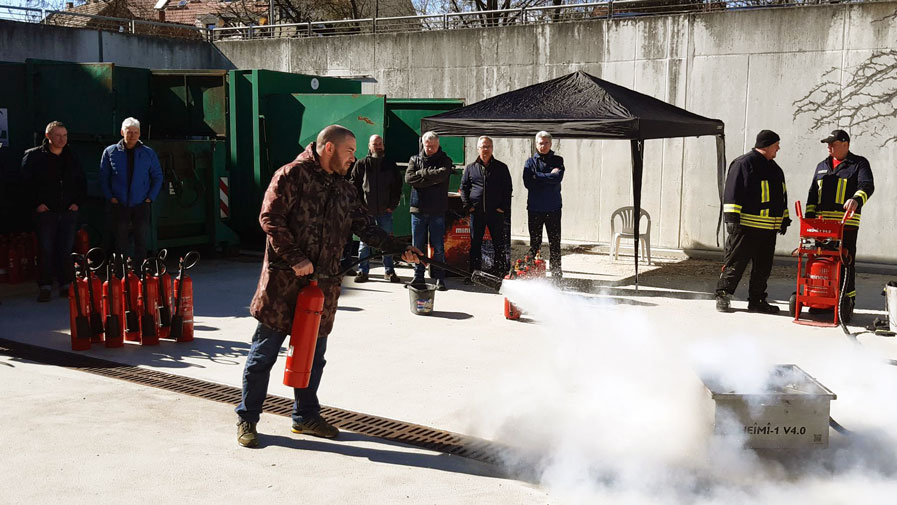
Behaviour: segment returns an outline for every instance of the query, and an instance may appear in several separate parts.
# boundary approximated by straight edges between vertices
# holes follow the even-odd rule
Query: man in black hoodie
[[[401,175],[394,161],[386,156],[384,142],[381,136],[375,134],[370,137],[368,155],[355,163],[348,178],[357,189],[362,200],[380,228],[391,234],[393,230],[392,212],[399,204],[403,185]],[[392,255],[383,255],[383,262],[385,270],[384,279],[394,283],[402,282],[395,272]],[[355,278],[355,282],[367,282],[369,273],[369,262],[365,260],[358,265],[360,271]],[[360,259],[371,256],[371,247],[362,240],[358,252]]]
[[[412,187],[410,205],[412,236],[412,245],[425,252],[428,241],[433,250],[433,260],[445,262],[444,244],[445,224],[445,215],[448,205],[448,193],[449,179],[453,170],[453,161],[440,149],[438,136],[433,132],[425,132],[422,137],[423,149],[416,155],[410,158],[404,180]],[[438,268],[431,266],[431,277],[436,280],[437,289],[443,291],[447,289],[445,282],[445,272]],[[423,284],[425,268],[424,264],[416,264],[412,284]]]
[[[67,129],[61,122],[55,121],[47,125],[42,145],[25,151],[22,163],[23,176],[31,190],[39,246],[38,283],[40,290],[38,302],[46,302],[50,300],[53,279],[57,280],[61,296],[68,296],[69,285],[73,277],[73,265],[70,257],[73,247],[78,211],[86,196],[86,176],[78,160],[67,144]]]
[[[482,268],[482,242],[485,230],[488,225],[492,240],[495,262],[493,266],[493,273],[504,275],[510,269],[505,254],[505,218],[510,211],[512,191],[512,181],[507,165],[493,157],[493,140],[487,136],[481,136],[477,143],[478,158],[464,169],[460,186],[460,194],[464,207],[470,214],[470,234],[471,238],[469,266],[471,272]]]

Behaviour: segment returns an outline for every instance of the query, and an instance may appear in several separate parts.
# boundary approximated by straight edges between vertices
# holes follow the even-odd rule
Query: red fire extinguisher
[[[32,233],[22,233],[20,236],[24,247],[23,254],[21,258],[22,269],[22,277],[27,280],[35,279],[36,273],[36,257],[37,251],[35,235]]]
[[[311,371],[324,303],[324,294],[314,277],[307,286],[301,290],[297,297],[291,332],[286,364],[283,381],[285,385],[296,388],[305,388],[309,385]]]
[[[159,345],[158,319],[157,314],[158,292],[158,279],[152,272],[154,260],[149,259],[145,259],[141,266],[141,279],[140,283],[142,296],[141,331],[141,345]]]
[[[116,261],[117,255],[113,252],[107,262],[107,279],[103,284],[103,312],[105,316],[105,346],[108,348],[122,347],[124,342],[124,328],[122,324],[123,309],[122,284],[116,273]]]
[[[193,340],[194,332],[194,321],[193,288],[192,279],[184,272],[196,265],[200,257],[198,251],[191,251],[179,260],[179,269],[178,276],[174,281],[174,291],[176,298],[171,324],[170,337],[178,342],[189,342]]]
[[[0,236],[0,283],[8,282],[9,251],[10,251],[8,239],[7,235]]]
[[[91,342],[98,343],[103,341],[104,331],[102,309],[102,282],[96,274],[97,270],[102,267],[105,261],[105,256],[101,248],[94,248],[89,250],[86,258],[85,272],[88,276],[87,277],[89,320],[91,331]]]
[[[125,340],[131,342],[140,342],[139,303],[139,280],[133,271],[132,258],[128,258],[121,263],[123,263],[123,277],[121,281],[124,295],[125,333]]]
[[[167,249],[162,249],[159,253],[157,259],[157,268],[160,272],[158,277],[159,287],[158,291],[159,295],[158,305],[159,323],[159,334],[160,338],[170,338],[173,299],[172,282],[172,276],[167,272],[167,267],[164,262],[167,256]]]
[[[90,241],[88,232],[85,224],[76,232],[75,243],[75,252],[82,255],[86,255],[90,248]]]
[[[16,284],[23,281],[22,266],[22,259],[24,256],[24,245],[18,236],[13,235],[10,242],[8,258],[8,280],[10,284]]]
[[[504,315],[507,320],[518,320],[521,315],[520,311],[513,304],[508,298],[504,298]],[[521,263],[519,258],[510,272],[503,279],[510,280],[518,278],[519,268]]]
[[[71,333],[71,346],[73,351],[89,350],[91,345],[91,332],[89,320],[87,315],[89,311],[88,300],[86,261],[83,256],[73,253],[72,257],[75,264],[73,281],[70,285],[69,292],[70,325]],[[85,272],[80,272],[81,268]]]

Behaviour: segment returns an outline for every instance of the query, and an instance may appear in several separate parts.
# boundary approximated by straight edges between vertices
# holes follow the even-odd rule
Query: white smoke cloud
[[[501,291],[538,323],[544,334],[520,360],[496,365],[496,383],[485,385],[471,412],[470,434],[492,439],[517,449],[507,459],[508,467],[518,475],[539,482],[565,503],[664,504],[683,503],[712,504],[803,503],[893,503],[897,492],[897,406],[897,368],[883,364],[880,356],[845,339],[821,339],[752,333],[749,328],[735,331],[693,327],[693,319],[674,316],[657,321],[658,311],[649,307],[614,304],[605,299],[559,292],[544,281],[506,281]],[[745,437],[738,428],[727,437],[713,435],[713,403],[698,376],[714,376],[734,391],[763,391],[772,364],[796,363],[839,396],[832,404],[832,415],[853,432],[848,438],[831,432],[829,449],[758,451],[742,448]]]

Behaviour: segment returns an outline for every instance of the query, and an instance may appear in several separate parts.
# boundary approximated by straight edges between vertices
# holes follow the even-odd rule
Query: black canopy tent
[[[636,283],[638,287],[638,254],[644,148],[644,140],[652,139],[713,135],[717,137],[717,176],[720,201],[725,180],[724,124],[720,120],[703,117],[649,96],[578,71],[561,77],[498,95],[464,107],[422,119],[421,124],[422,131],[433,131],[441,135],[463,136],[532,137],[540,130],[548,131],[554,138],[628,139],[631,143],[633,206],[635,210],[635,235],[634,242]]]

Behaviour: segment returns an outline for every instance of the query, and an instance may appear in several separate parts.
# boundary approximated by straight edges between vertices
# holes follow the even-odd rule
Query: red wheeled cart
[[[843,235],[846,221],[854,214],[847,211],[841,221],[818,219],[804,219],[800,202],[796,202],[796,210],[800,224],[800,243],[795,251],[798,259],[797,291],[789,299],[789,309],[794,318],[794,323],[818,326],[838,326],[840,316],[845,323],[850,321],[852,309],[842,315],[840,302],[842,283],[842,267],[847,250],[843,246]],[[828,322],[800,319],[802,307],[833,311],[833,322]]]

